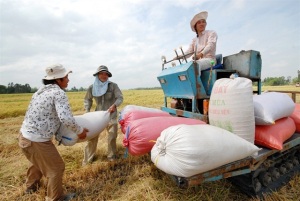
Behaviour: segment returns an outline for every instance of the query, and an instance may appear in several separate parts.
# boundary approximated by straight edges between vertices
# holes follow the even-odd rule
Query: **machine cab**
[[[250,50],[251,51],[242,51],[236,55],[232,55],[224,58],[224,62],[222,63],[223,58],[221,54],[216,56],[217,63],[212,65],[209,69],[199,72],[199,67],[197,61],[191,61],[184,63],[180,61],[180,65],[167,67],[163,66],[171,61],[167,62],[164,60],[162,71],[157,77],[158,81],[159,81],[165,96],[164,105],[161,109],[171,114],[178,116],[183,116],[185,117],[199,119],[207,122],[208,120],[207,114],[203,114],[204,109],[203,104],[204,100],[209,100],[212,88],[216,80],[223,78],[229,78],[231,75],[236,73],[244,77],[248,77],[253,81],[258,81],[258,88],[257,92],[260,93],[260,81],[261,61],[259,52]],[[171,100],[170,107],[168,107],[168,100]]]

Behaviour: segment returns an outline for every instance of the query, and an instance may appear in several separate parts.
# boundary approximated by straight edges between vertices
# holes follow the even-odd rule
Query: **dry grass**
[[[73,200],[141,200],[155,200],[160,201],[167,200],[171,201],[182,200],[205,200],[209,201],[218,200],[244,200],[257,201],[260,199],[250,198],[243,194],[234,186],[226,180],[204,183],[195,188],[183,189],[178,188],[168,175],[157,169],[151,161],[150,156],[146,155],[138,157],[129,156],[128,158],[124,158],[125,149],[122,145],[123,135],[120,131],[117,143],[119,159],[115,162],[106,162],[106,134],[101,134],[98,146],[97,155],[97,159],[93,164],[83,167],[81,165],[84,143],[79,143],[71,147],[57,146],[65,162],[66,166],[64,177],[64,186],[67,191],[76,192],[78,196]],[[19,129],[24,117],[25,112],[21,116],[0,118],[0,200],[25,200],[44,200],[46,191],[44,184],[38,192],[30,195],[24,195],[24,182],[26,178],[27,161],[17,144],[17,138]],[[122,92],[124,93],[124,102],[120,109],[129,104],[134,105],[139,105],[147,107],[158,108],[163,105],[163,94],[161,90],[127,90]],[[265,197],[264,200],[268,201],[293,200],[299,200],[300,194],[300,176],[298,175],[278,191]],[[77,93],[68,93],[72,108],[75,114],[80,114],[84,112],[82,101],[84,93],[81,92]],[[14,105],[6,107],[15,107],[14,104],[22,102],[23,111],[26,111],[30,99],[30,95],[20,95],[16,97],[12,96],[4,96],[4,99]],[[1,109],[3,103],[3,96],[0,99]]]

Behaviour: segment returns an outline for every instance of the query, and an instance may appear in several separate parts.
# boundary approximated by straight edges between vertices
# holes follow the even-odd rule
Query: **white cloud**
[[[192,17],[203,9],[209,12],[207,29],[215,29],[219,35],[217,51],[225,56],[244,50],[253,49],[261,52],[263,62],[262,77],[283,76],[281,75],[296,77],[300,59],[300,2],[293,0],[262,0],[244,1],[238,0],[226,0],[222,1],[212,0],[203,1],[167,0],[163,1],[155,0],[119,0],[105,1],[91,0],[87,1],[79,0],[50,1],[44,0],[0,0],[0,34],[0,85],[6,85],[10,82],[23,84],[28,83],[33,87],[40,87],[45,67],[54,63],[61,63],[75,72],[70,77],[70,87],[86,87],[94,81],[92,74],[99,65],[104,64],[108,66],[112,72],[113,76],[111,80],[117,82],[122,89],[160,86],[156,78],[161,69],[161,55],[166,55],[168,60],[175,56],[174,49],[180,46],[186,49],[195,35],[191,30],[189,24]]]

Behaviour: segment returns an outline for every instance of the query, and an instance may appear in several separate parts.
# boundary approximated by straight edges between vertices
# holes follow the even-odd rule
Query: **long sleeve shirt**
[[[206,30],[201,33],[200,32],[198,39],[197,37],[193,38],[193,39],[186,53],[187,54],[195,51],[197,45],[197,54],[202,53],[203,53],[203,58],[208,58],[215,59],[216,53],[216,49],[217,39],[218,37],[216,32],[211,30]],[[189,55],[189,57],[191,56],[193,55]]]
[[[25,138],[35,142],[43,142],[51,140],[52,136],[55,135],[61,124],[62,124],[74,132],[74,133],[79,134],[83,132],[83,128],[77,124],[72,114],[69,103],[68,99],[65,92],[56,84],[50,84],[42,87],[33,95],[30,103],[20,130],[22,134]]]
[[[93,102],[93,98],[94,99],[96,103],[96,107],[95,111],[104,111],[110,109],[108,108],[114,104],[117,107],[121,105],[123,101],[123,95],[117,84],[109,81],[108,88],[105,94],[101,95],[103,96],[95,97],[93,96],[92,91],[93,85],[89,86],[89,87],[85,96],[84,101],[84,105],[86,112],[90,112]],[[111,115],[111,117],[112,119],[117,117],[117,108]]]

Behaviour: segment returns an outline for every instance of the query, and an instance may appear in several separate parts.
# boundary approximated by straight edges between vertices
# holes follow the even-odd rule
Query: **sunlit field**
[[[157,169],[151,160],[149,155],[139,156],[141,157],[131,156],[124,158],[125,149],[122,144],[123,135],[119,129],[119,134],[117,143],[118,149],[118,160],[114,162],[108,162],[106,159],[106,135],[102,132],[98,145],[96,161],[92,164],[84,167],[80,166],[83,158],[83,148],[86,143],[79,143],[70,147],[66,147],[62,145],[57,147],[65,162],[66,168],[64,176],[64,187],[67,192],[77,192],[77,197],[73,200],[117,200],[121,201],[142,200],[155,200],[159,201],[168,200],[172,201],[181,200],[205,200],[209,201],[230,200],[243,200],[258,201],[261,199],[255,198],[250,198],[238,190],[239,189],[225,179],[213,182],[206,182],[196,187],[185,189],[180,189],[167,174]],[[11,200],[44,200],[46,191],[45,180],[39,191],[30,195],[24,193],[25,188],[24,184],[26,177],[26,173],[28,162],[18,146],[17,141],[17,136],[32,94],[0,94],[0,101],[0,200],[10,201]],[[160,108],[164,103],[164,96],[162,90],[123,90],[124,100],[123,104],[118,109],[120,110],[127,105],[136,105],[154,108]],[[300,194],[300,175],[297,175],[288,183],[278,191],[264,197],[265,201],[283,200],[292,201],[299,200]],[[67,92],[74,115],[84,114],[83,100],[85,92]],[[281,90],[300,91],[300,87],[288,86],[282,87],[263,87],[262,91],[269,90]],[[296,96],[297,103],[300,103],[300,94]]]
[[[131,104],[148,107],[155,108],[160,108],[164,103],[164,96],[162,90],[122,90],[125,97],[123,103],[119,109],[121,109],[125,106]],[[1,110],[0,113],[0,119],[11,117],[24,116],[31,98],[32,94],[0,94],[0,106]],[[68,92],[69,101],[72,108],[73,114],[80,114],[84,113],[83,99],[86,92]],[[300,91],[300,87],[290,86],[262,86],[262,92],[270,90],[287,91]],[[296,94],[296,102],[300,104],[300,94]],[[255,88],[254,86],[254,90],[258,90]]]

